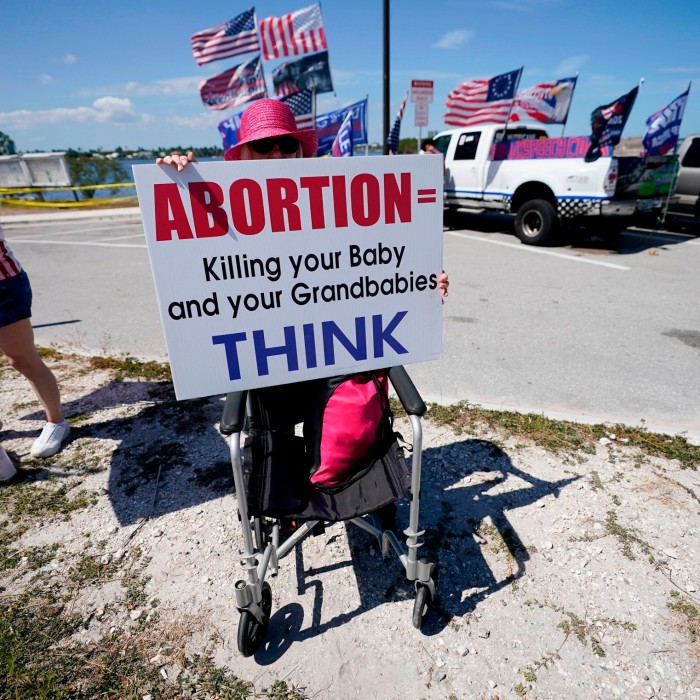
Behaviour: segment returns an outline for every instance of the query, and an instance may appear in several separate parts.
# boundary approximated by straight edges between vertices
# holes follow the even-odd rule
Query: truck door
[[[454,149],[451,158],[446,159],[445,182],[445,192],[447,200],[472,199],[483,199],[483,169],[476,157],[481,135],[481,131],[474,131],[464,130],[453,135],[450,147]]]

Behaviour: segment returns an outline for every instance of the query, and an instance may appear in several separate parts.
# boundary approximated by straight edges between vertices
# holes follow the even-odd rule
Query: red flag
[[[271,16],[259,22],[263,56],[265,60],[277,59],[281,57],[302,55],[327,49],[325,34],[323,26],[320,4],[316,3],[312,5],[280,17]]]

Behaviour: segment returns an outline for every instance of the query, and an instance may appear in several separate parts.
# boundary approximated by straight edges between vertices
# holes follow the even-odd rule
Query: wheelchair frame
[[[272,606],[271,585],[265,580],[268,571],[272,577],[277,575],[279,561],[325,520],[308,520],[280,544],[280,519],[262,516],[250,517],[243,473],[241,447],[241,432],[244,425],[248,391],[227,394],[220,426],[221,433],[230,437],[230,454],[243,540],[243,549],[239,550],[241,565],[245,573],[235,584],[236,605],[241,614],[238,630],[238,649],[243,656],[252,656],[262,644],[269,623]],[[407,580],[414,583],[416,594],[412,618],[413,626],[420,630],[426,614],[436,599],[437,565],[424,558],[418,558],[418,549],[424,544],[420,539],[425,531],[419,529],[420,494],[422,462],[422,431],[421,418],[428,409],[404,368],[399,366],[389,369],[389,379],[410,419],[413,441],[411,475],[409,526],[403,533],[406,538],[405,547],[393,530],[379,528],[369,519],[370,513],[348,520],[378,539],[383,557],[387,558],[392,550],[403,566]]]

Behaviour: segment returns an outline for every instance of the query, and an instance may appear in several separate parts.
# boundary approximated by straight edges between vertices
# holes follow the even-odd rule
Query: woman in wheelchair
[[[272,596],[266,573],[276,574],[279,560],[307,535],[325,523],[347,519],[379,539],[383,556],[393,550],[403,564],[406,579],[414,584],[416,592],[412,624],[420,629],[424,616],[434,600],[437,566],[417,556],[421,533],[418,522],[422,444],[420,417],[428,410],[402,366],[390,370],[307,381],[227,395],[220,427],[221,433],[232,436],[231,453],[244,546],[239,554],[248,576],[235,584],[236,602],[241,615],[238,630],[238,648],[245,657],[254,654],[262,642],[271,616]],[[308,471],[299,477],[297,462],[319,461],[322,424],[332,396],[343,383],[353,385],[334,410],[337,423],[353,422],[352,414],[371,394],[379,427],[374,434],[381,448],[364,459],[364,473],[352,474],[337,487],[310,484]],[[238,143],[225,151],[224,160],[266,160],[313,157],[317,152],[317,137],[314,130],[297,129],[294,113],[283,102],[263,98],[250,105],[241,118]],[[410,474],[392,426],[387,390],[390,380],[410,419],[413,431],[413,449]],[[408,492],[411,500],[405,548],[397,537],[392,517],[382,517]],[[156,160],[156,164],[174,167],[180,172],[196,159],[192,151],[185,154],[175,152]],[[443,270],[437,285],[444,300],[448,293],[448,276]],[[286,540],[280,541],[286,520],[288,530],[303,522]],[[295,425],[303,422],[305,439],[295,435]],[[252,436],[241,441],[243,426]],[[379,516],[379,522],[371,518],[371,512]]]

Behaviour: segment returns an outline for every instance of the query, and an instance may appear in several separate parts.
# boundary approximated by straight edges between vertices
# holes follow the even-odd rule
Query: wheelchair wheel
[[[246,610],[242,610],[239,622],[237,639],[239,652],[246,658],[254,654],[260,646],[264,638],[269,622],[272,606],[272,594],[270,584],[264,581],[262,585],[260,606],[263,614],[263,619],[260,623],[252,613]]]
[[[428,587],[424,585],[419,585],[416,592],[416,597],[414,603],[412,619],[413,625],[415,628],[420,630],[422,626],[424,618],[430,608],[432,601],[431,593]]]

